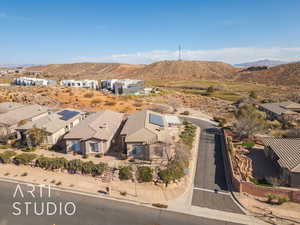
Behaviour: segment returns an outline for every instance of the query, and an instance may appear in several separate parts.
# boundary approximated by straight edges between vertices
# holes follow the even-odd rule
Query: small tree
[[[257,95],[256,92],[252,91],[251,91],[249,95],[249,97],[253,99],[257,99]]]
[[[236,116],[237,121],[234,126],[234,130],[236,135],[243,138],[247,138],[251,137],[260,132],[265,130],[266,126],[266,118],[265,114],[257,110],[254,106],[248,104],[246,105],[245,105],[237,111]]]
[[[45,138],[46,137],[48,133],[44,130],[46,129],[42,129],[35,127],[34,127],[30,129],[26,132],[27,137],[26,140],[28,146],[30,147],[34,146],[38,146],[44,142]]]
[[[212,86],[210,86],[208,87],[206,92],[208,93],[206,94],[212,94],[214,91],[214,87]]]

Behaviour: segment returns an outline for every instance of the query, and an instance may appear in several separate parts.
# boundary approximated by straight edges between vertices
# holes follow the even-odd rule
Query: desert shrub
[[[95,95],[94,94],[93,92],[90,92],[86,93],[82,96],[85,98],[91,98]]]
[[[257,97],[257,96],[256,92],[252,91],[251,91],[249,95],[250,98],[256,99]]]
[[[286,196],[277,196],[278,204],[280,205],[284,203],[289,201],[290,199]]]
[[[0,145],[0,149],[8,149],[9,147],[9,145]]]
[[[215,90],[213,86],[209,86],[206,91],[207,94],[210,94],[214,92]]]
[[[16,154],[16,152],[12,151],[6,151],[2,153],[0,153],[0,161],[3,163],[7,163],[11,162],[11,157],[15,156]]]
[[[226,119],[222,117],[214,117],[214,119],[213,117],[214,121],[218,122],[220,126],[221,127],[225,126],[226,122]]]
[[[180,114],[182,115],[190,115],[190,112],[189,111],[185,111]]]
[[[20,164],[26,165],[33,161],[33,160],[37,158],[37,155],[33,153],[24,153],[17,155],[14,159],[14,160],[17,165],[22,165]]]
[[[73,159],[75,160],[70,160],[68,163],[68,171],[71,173],[76,173],[78,171],[82,171],[82,167],[83,163],[80,159]]]
[[[267,193],[269,194],[266,194],[268,204],[269,203],[273,203],[273,202],[276,198],[277,197],[273,194],[271,193]]]
[[[91,100],[91,104],[99,104],[103,101],[99,98],[94,98]]]
[[[184,144],[190,147],[191,149],[196,133],[196,127],[192,124],[186,121],[183,122],[183,123],[185,127],[184,128],[184,129],[179,136]]]
[[[127,180],[132,179],[133,175],[132,172],[132,168],[130,166],[126,166],[121,168],[120,168],[119,172],[119,176],[120,180]]]
[[[24,176],[22,177],[27,176],[28,176],[28,173],[26,172],[22,173],[21,176]]]
[[[132,105],[135,107],[141,107],[143,104],[139,102],[136,102]]]
[[[109,101],[105,102],[105,105],[109,106],[113,106],[117,104],[116,103],[115,101]]]
[[[168,205],[163,204],[159,203],[153,203],[152,206],[159,208],[168,208]]]
[[[122,196],[126,196],[127,194],[127,192],[125,191],[120,191],[120,193]]]
[[[90,155],[84,154],[82,157],[82,158],[87,159],[89,156]]]
[[[94,157],[98,158],[102,158],[103,157],[103,153],[98,153],[94,155],[96,156]]]
[[[36,150],[37,148],[34,146],[29,146],[31,147],[28,146],[24,148],[22,148],[23,153],[24,152],[32,152]]]
[[[107,166],[105,163],[97,163],[99,164],[95,164],[92,170],[92,174],[95,176],[99,176],[102,175],[104,171]]]
[[[158,175],[162,181],[166,184],[168,184],[172,181],[175,181],[181,178],[185,175],[182,167],[178,166],[172,166],[168,168],[160,171],[158,174]]]
[[[151,182],[153,178],[152,169],[150,167],[142,166],[144,167],[139,167],[138,170],[138,175],[139,181],[144,182]]]

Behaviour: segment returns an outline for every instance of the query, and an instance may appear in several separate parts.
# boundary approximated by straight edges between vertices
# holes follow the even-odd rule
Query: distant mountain
[[[12,68],[23,67],[27,67],[36,66],[39,64],[0,64],[0,68]]]
[[[264,60],[260,60],[252,62],[248,62],[239,64],[235,64],[234,66],[241,67],[247,67],[262,66],[266,66],[271,67],[280,65],[289,63],[287,62],[275,60],[271,60],[265,59]]]
[[[285,86],[294,85],[300,85],[300,62],[296,62],[294,63],[290,63],[277,66],[271,67],[269,69],[258,71],[250,71],[252,72],[242,70],[234,74],[233,78],[235,81],[244,82],[261,83],[273,85],[287,85]]]

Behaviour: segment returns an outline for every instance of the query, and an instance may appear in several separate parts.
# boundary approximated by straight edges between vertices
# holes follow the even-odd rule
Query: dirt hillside
[[[267,84],[274,85],[288,85],[286,86],[295,85],[300,85],[300,62],[296,62],[298,63],[291,63],[272,67],[266,70],[251,72],[239,72],[235,74],[233,79],[237,81],[246,82],[251,82]]]
[[[146,66],[142,69],[134,72],[133,76],[140,79],[151,80],[156,80],[160,79],[164,80],[168,79],[181,80],[189,80],[204,79],[208,80],[225,78],[223,77],[239,70],[228,64],[221,62],[194,61],[160,61]]]
[[[79,79],[85,78],[100,79],[112,77],[124,74],[128,74],[141,69],[145,66],[143,65],[131,65],[127,64],[109,63],[76,63],[72,64],[51,64],[43,66],[39,66],[29,67],[25,69],[28,71],[38,71],[43,73],[47,75],[47,77],[55,79],[62,79],[81,78]]]

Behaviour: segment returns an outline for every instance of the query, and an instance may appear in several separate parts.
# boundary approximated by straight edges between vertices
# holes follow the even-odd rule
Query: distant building
[[[280,170],[280,177],[284,184],[293,187],[300,187],[300,138],[264,138],[263,141],[265,148],[265,153],[266,157],[270,159]]]
[[[62,80],[60,83],[61,86],[70,87],[86,88],[95,89],[95,90],[99,89],[99,86],[98,81],[94,80]]]
[[[123,121],[124,115],[120,113],[115,112],[108,110],[104,110],[90,115],[77,126],[72,129],[64,138],[65,143],[66,147],[66,152],[73,152],[83,154],[93,154],[100,153],[105,154],[115,144],[117,144],[117,138]]]
[[[139,94],[144,92],[144,81],[140,80],[122,79],[114,79],[110,80],[103,80],[101,83],[101,85],[102,89],[106,89],[116,94]]]
[[[13,84],[17,85],[26,86],[52,86],[56,85],[56,81],[52,80],[41,79],[39,78],[24,77],[20,77],[18,78],[14,78],[13,80]]]
[[[85,113],[78,110],[65,109],[54,112],[49,112],[48,115],[36,120],[30,121],[18,127],[17,130],[19,132],[19,136],[21,141],[27,141],[27,131],[33,128],[43,129],[47,134],[44,140],[43,144],[54,145],[60,142],[64,134],[70,131],[74,127],[80,123],[85,117]]]
[[[286,120],[289,121],[293,121],[299,119],[300,119],[300,104],[288,101],[289,102],[287,102],[267,103],[258,105],[258,109],[266,113],[268,119],[273,120],[277,120],[282,122]]]

